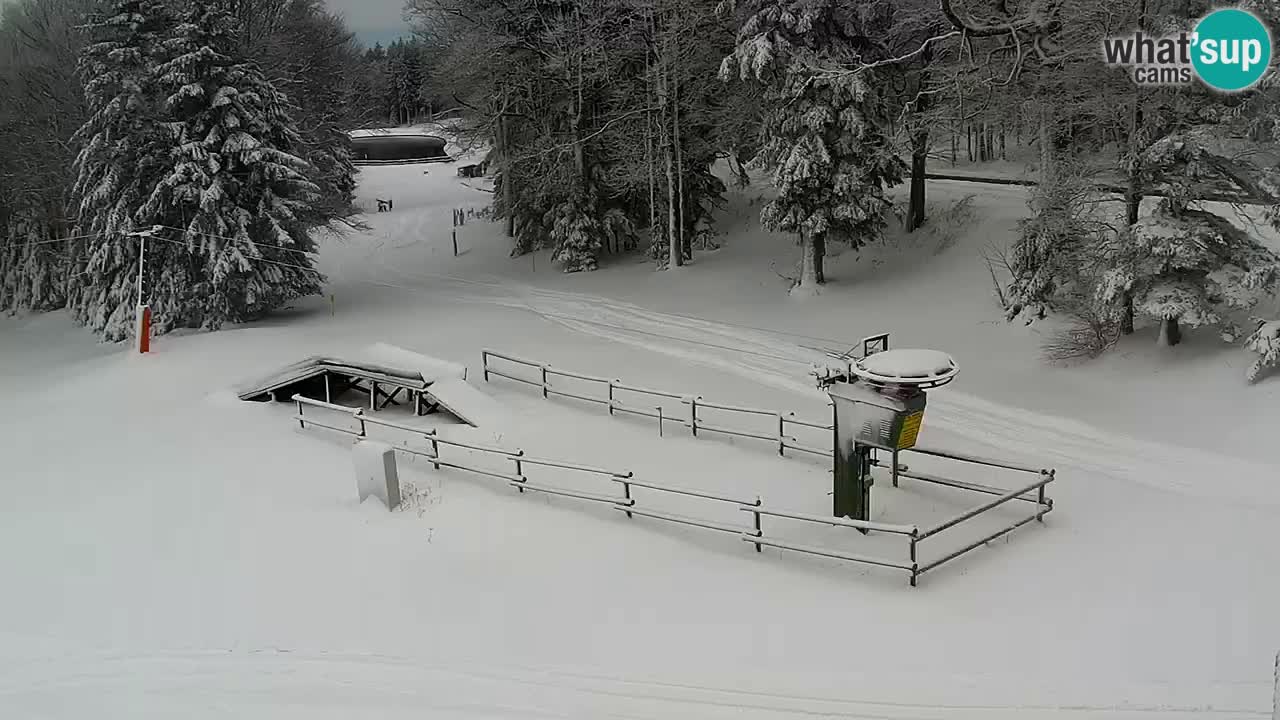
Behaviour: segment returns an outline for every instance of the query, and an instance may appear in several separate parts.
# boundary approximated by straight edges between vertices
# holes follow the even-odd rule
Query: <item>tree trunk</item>
[[[582,123],[585,117],[583,85],[584,81],[583,73],[584,55],[583,50],[584,44],[580,42],[575,59],[577,68],[569,68],[574,89],[571,100],[570,121],[574,152],[575,169],[577,174],[578,190],[586,195],[588,174],[587,173],[585,153],[585,142],[582,137]],[[581,6],[576,6],[575,20],[578,37],[582,39],[582,29]]]
[[[999,137],[1000,159],[1003,161],[1007,161],[1006,145],[1006,129],[1005,124],[1002,120],[1000,124]]]
[[[1124,195],[1127,225],[1131,227],[1138,222],[1144,193],[1142,185],[1141,164],[1139,159],[1140,147],[1140,132],[1143,122],[1141,85],[1135,85],[1129,137],[1129,154],[1127,172],[1127,182]],[[1126,290],[1122,296],[1122,306],[1120,328],[1122,335],[1131,335],[1134,331],[1134,310],[1132,293]],[[1139,8],[1139,28],[1145,27],[1146,17],[1146,0],[1141,0]],[[1161,334],[1165,332],[1162,322]]]
[[[823,267],[823,262],[825,251],[825,239],[820,235],[811,234],[807,236],[802,233],[801,245],[802,249],[801,275],[798,285],[794,290],[802,294],[816,293],[819,286],[825,282]]]
[[[654,148],[653,125],[652,112],[647,112],[645,136],[646,148],[646,158],[648,169],[649,208],[650,222],[649,226],[651,239],[656,237],[657,227],[656,186]]]
[[[814,276],[818,285],[825,284],[825,272],[824,268],[825,260],[825,234],[817,234],[812,237],[811,241],[813,248],[813,254],[812,252],[814,271]]]
[[[926,185],[926,168],[928,141],[928,129],[922,126],[913,135],[913,149],[911,163],[910,195],[907,222],[907,231],[912,232],[921,227],[925,221]]]
[[[1047,108],[1042,104],[1040,108],[1040,116],[1038,124],[1038,140],[1040,157],[1039,178],[1039,185],[1044,186],[1052,182],[1054,175],[1054,162],[1052,122],[1052,117]]]
[[[645,132],[646,152],[646,157],[648,169],[649,213],[650,217],[649,230],[651,243],[656,241],[658,229],[657,221],[655,159],[654,112],[650,109],[645,112],[646,124]],[[651,51],[655,37],[654,18],[651,11],[648,16],[649,43],[646,47],[646,84],[656,100],[658,88],[654,72],[654,65]]]
[[[970,163],[974,162],[973,139],[972,125],[965,123],[966,142],[967,158]]]
[[[922,94],[929,77],[927,71],[922,69],[916,75],[916,93],[912,108],[912,116],[910,126],[914,128],[912,136],[912,151],[910,193],[906,231],[912,232],[922,226],[926,219],[925,215],[926,192],[925,179],[929,138],[929,129],[923,117],[929,106],[929,95]],[[927,47],[922,60],[926,65],[933,59]]]
[[[951,127],[950,138],[950,164],[953,169],[956,165],[958,156],[958,137],[954,122]]]
[[[667,227],[668,253],[668,268],[683,266],[683,256],[676,232],[676,210],[674,161],[669,126],[669,117],[670,105],[668,93],[668,68],[670,41],[668,31],[664,27],[663,34],[663,50],[658,60],[658,76],[659,112],[662,119],[660,123],[660,141],[664,158],[667,182],[667,198],[668,220]]]
[[[499,117],[498,126],[499,156],[503,164],[502,173],[502,197],[505,214],[504,219],[504,233],[507,238],[515,238],[514,190],[514,163],[511,152],[509,135],[510,129],[510,121],[505,117],[506,107],[504,102],[504,114]]]
[[[670,67],[676,70],[672,74],[672,94],[671,101],[673,129],[673,140],[675,159],[677,186],[676,190],[678,227],[677,238],[680,247],[681,259],[691,259],[692,255],[691,248],[687,246],[688,240],[686,236],[686,213],[684,189],[684,172],[680,128],[680,114],[679,71],[676,63],[671,63]],[[679,27],[679,19],[672,26]],[[679,50],[677,37],[675,52]]]
[[[1181,342],[1181,331],[1177,318],[1164,318],[1161,322],[1157,345],[1164,347],[1170,347],[1175,346]]]

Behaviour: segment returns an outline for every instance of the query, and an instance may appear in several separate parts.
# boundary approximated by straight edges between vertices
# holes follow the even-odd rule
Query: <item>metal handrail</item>
[[[741,537],[745,541],[772,547],[825,557],[909,571],[916,574],[916,568],[913,564],[909,564],[883,559],[840,552],[821,547],[802,545],[761,537],[755,537],[745,534]]]
[[[916,526],[898,525],[834,517],[821,516],[788,511],[780,511],[757,507],[742,507],[741,510],[755,512],[762,515],[785,518],[814,523],[876,531],[910,536],[918,532]]]
[[[1008,492],[989,502],[964,512],[920,533],[918,538],[922,540],[928,538],[974,517],[1015,499],[1029,492],[1042,488],[1053,481],[1053,475],[1045,473],[1041,480],[1019,489]],[[1052,507],[1049,503],[1046,507]]]
[[[618,506],[617,510],[625,512],[630,516],[635,515],[663,520],[676,523],[734,534],[750,534],[756,531],[751,531],[745,528],[712,522],[676,514],[668,513],[633,507],[624,507]]]
[[[965,462],[996,467],[1035,474],[1044,474],[1047,469],[1026,466],[980,456],[949,451],[944,451],[918,446],[907,448],[902,452],[910,452],[940,457]]]
[[[630,479],[633,475],[633,471],[614,471],[592,466],[539,458],[525,457],[519,457],[521,463],[558,468],[610,476],[615,479]]]
[[[729,503],[740,506],[745,506],[744,509],[756,509],[755,501],[749,501],[716,495],[697,490],[693,490],[626,478],[625,483],[629,485],[653,490]],[[616,482],[623,482],[623,479],[615,479]]]

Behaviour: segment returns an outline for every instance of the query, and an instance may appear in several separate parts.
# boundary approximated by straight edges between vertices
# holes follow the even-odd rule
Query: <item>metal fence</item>
[[[656,419],[659,433],[663,433],[666,424],[673,423],[688,429],[695,438],[702,432],[763,440],[776,446],[779,455],[784,455],[788,449],[821,456],[830,456],[831,450],[801,443],[792,433],[795,427],[830,432],[833,424],[799,419],[792,413],[711,402],[698,395],[684,394],[627,384],[619,380],[585,374],[553,367],[549,364],[523,358],[485,348],[482,352],[482,368],[485,382],[492,375],[540,388],[544,398],[562,396],[605,406],[610,416],[620,413]],[[708,411],[771,418],[771,432],[741,430],[709,422],[704,414]],[[555,387],[550,382],[553,377],[570,378],[603,386],[603,396],[594,396]],[[666,413],[661,405],[642,404],[637,397],[677,401],[688,408],[679,416]],[[513,374],[511,370],[497,369],[492,366],[493,358],[538,371],[537,380]]]
[[[909,572],[911,586],[915,587],[920,576],[1033,520],[1042,521],[1053,505],[1044,490],[1055,478],[1052,470],[1037,471],[1008,464],[997,465],[1008,469],[1039,473],[1038,481],[1013,491],[955,481],[915,472],[904,465],[899,468],[901,476],[999,496],[994,499],[923,530],[915,525],[900,525],[808,514],[765,507],[760,497],[750,500],[637,479],[631,471],[612,470],[578,463],[526,456],[524,451],[440,438],[434,429],[427,430],[364,415],[364,409],[343,406],[294,395],[297,411],[295,418],[303,429],[309,424],[357,438],[367,438],[369,424],[403,431],[422,438],[429,445],[430,451],[394,444],[395,451],[428,459],[434,468],[453,468],[500,480],[521,492],[530,491],[607,504],[631,518],[638,516],[734,535],[753,544],[758,553],[766,546],[788,551]],[[766,535],[762,524],[766,517],[890,534],[906,540],[905,557],[896,559],[848,553],[823,547],[793,543],[783,538]],[[1037,512],[977,541],[921,565],[918,555],[919,543],[1004,504],[1017,500],[1035,502]],[[751,524],[746,526],[669,512],[637,503],[637,497],[649,492],[686,497],[719,504],[751,515]],[[530,483],[525,474],[527,466],[542,466],[592,475],[620,487],[622,496]],[[441,446],[481,452],[513,464],[511,474],[468,464],[459,460],[441,457]],[[304,413],[306,406],[346,414],[357,425],[345,427],[324,422]],[[982,464],[995,464],[985,459],[921,449],[922,453]]]

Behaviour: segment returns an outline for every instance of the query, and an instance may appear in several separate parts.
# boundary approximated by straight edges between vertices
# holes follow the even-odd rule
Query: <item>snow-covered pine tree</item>
[[[171,58],[152,72],[164,99],[172,161],[170,169],[153,190],[139,214],[166,226],[182,228],[165,239],[185,243],[186,261],[172,263],[154,285],[164,302],[157,302],[157,316],[164,327],[199,327],[209,329],[257,317],[299,296],[318,293],[323,279],[310,265],[314,243],[308,232],[328,220],[313,205],[318,188],[307,179],[308,165],[292,152],[301,145],[285,99],[254,64],[234,58],[232,0],[205,0],[186,9],[165,48]]]
[[[88,236],[72,248],[74,278],[68,292],[68,306],[76,319],[110,339],[121,339],[131,331],[136,294],[139,242],[125,236],[141,225],[135,215],[167,161],[160,140],[151,74],[172,21],[167,4],[157,0],[103,0],[88,24],[94,39],[85,49],[78,63],[90,115],[73,140],[82,147],[74,165],[78,176],[73,187],[73,207],[79,218],[76,234]]]
[[[816,68],[837,66],[839,60],[870,61],[874,48],[872,23],[884,13],[877,13],[874,2],[854,13],[833,0],[739,0],[735,6],[745,16],[739,27],[737,48],[721,65],[721,78],[737,76],[765,83],[768,88],[761,147],[754,163],[773,171],[773,183],[779,194],[762,208],[761,221],[766,228],[799,235],[804,250],[798,290],[810,293],[825,281],[823,263],[827,240],[842,240],[857,248],[879,237],[885,225],[884,214],[889,206],[884,189],[901,181],[903,166],[886,131],[887,115],[877,70],[865,67],[842,73],[819,72]]]
[[[546,222],[551,227],[550,238],[554,248],[553,260],[562,263],[565,273],[597,270],[597,259],[602,247],[601,238],[606,234],[590,202],[577,198],[572,198],[559,204],[547,213]]]
[[[1226,341],[1234,341],[1241,334],[1231,317],[1231,311],[1252,308],[1264,297],[1273,295],[1280,281],[1280,256],[1247,233],[1211,211],[1189,208],[1189,196],[1209,171],[1202,159],[1204,152],[1193,133],[1163,139],[1147,150],[1147,166],[1160,168],[1168,182],[1169,194],[1150,215],[1103,243],[1100,260],[1105,268],[1098,287],[1098,299],[1116,308],[1127,292],[1132,299],[1135,313],[1160,321],[1158,341],[1162,346],[1180,343],[1182,326],[1217,326]]]

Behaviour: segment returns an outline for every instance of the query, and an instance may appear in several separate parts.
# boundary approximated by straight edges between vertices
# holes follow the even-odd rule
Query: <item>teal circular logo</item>
[[[1268,70],[1272,55],[1271,35],[1259,18],[1249,12],[1233,8],[1215,10],[1203,18],[1195,28],[1192,43],[1192,63],[1201,80],[1214,89],[1229,92],[1245,90],[1256,84]]]

